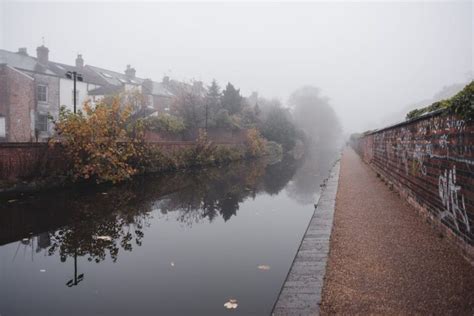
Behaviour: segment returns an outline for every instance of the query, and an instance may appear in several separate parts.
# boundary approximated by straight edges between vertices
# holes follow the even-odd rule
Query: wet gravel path
[[[418,214],[395,193],[391,191],[359,157],[352,149],[346,149],[342,158],[333,229],[331,237],[329,258],[325,279],[321,309],[321,314],[386,314],[474,315],[474,267],[470,264]]]

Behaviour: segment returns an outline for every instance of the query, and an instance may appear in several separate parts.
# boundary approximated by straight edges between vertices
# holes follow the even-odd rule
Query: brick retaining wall
[[[469,259],[474,260],[474,124],[461,119],[455,116],[441,113],[435,113],[425,117],[396,125],[380,130],[369,133],[354,141],[352,145],[360,155],[378,174],[385,181],[421,213],[429,218],[434,225],[440,229],[458,245]]]
[[[67,166],[63,158],[59,147],[54,148],[49,148],[47,143],[0,143],[0,181],[13,182],[21,180],[27,180],[54,175],[63,172]]]
[[[53,148],[49,147],[47,143],[0,143],[0,192],[2,191],[2,187],[7,188],[20,182],[25,181],[37,180],[43,178],[51,178],[59,175],[63,175],[67,172],[68,166],[61,149],[58,145]],[[196,141],[157,141],[153,142],[148,142],[148,146],[157,147],[164,152],[168,153],[187,148],[191,148],[196,145]],[[231,142],[213,142],[217,145],[236,146],[241,146],[241,143]]]

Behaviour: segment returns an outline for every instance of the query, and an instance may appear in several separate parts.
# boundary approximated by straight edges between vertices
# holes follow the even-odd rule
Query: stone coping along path
[[[318,314],[329,248],[329,244],[333,220],[334,208],[339,176],[339,161],[337,161],[332,169],[324,187],[319,200],[304,236],[285,282],[273,310],[273,315],[309,315]]]

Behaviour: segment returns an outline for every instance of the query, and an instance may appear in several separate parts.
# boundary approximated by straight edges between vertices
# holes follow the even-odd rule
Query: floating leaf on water
[[[112,238],[109,236],[96,236],[96,239],[99,240],[112,241]]]
[[[29,239],[27,238],[23,238],[22,241],[25,242],[29,241]]]
[[[105,192],[100,193],[103,195],[107,195],[109,193]]]
[[[40,269],[40,272],[46,272],[46,270],[44,269]]]
[[[270,266],[268,265],[259,265],[258,268],[260,270],[270,270]]]
[[[9,203],[13,203],[17,201],[16,199],[12,199],[7,201]]]
[[[173,267],[176,265],[174,264],[176,263],[172,262],[169,264]]]
[[[228,309],[236,309],[238,306],[237,300],[235,299],[229,299],[229,301],[228,301],[223,305]]]

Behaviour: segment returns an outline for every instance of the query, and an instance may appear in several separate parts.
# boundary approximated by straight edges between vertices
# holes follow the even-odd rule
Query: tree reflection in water
[[[121,251],[132,251],[134,247],[142,245],[144,237],[144,231],[149,225],[153,210],[159,209],[162,215],[175,212],[177,220],[187,225],[206,220],[210,222],[221,215],[225,222],[237,214],[239,204],[248,198],[254,198],[260,193],[276,194],[282,190],[292,178],[300,163],[288,157],[274,164],[264,159],[238,162],[225,166],[177,173],[161,176],[150,176],[140,177],[129,183],[118,186],[105,186],[51,193],[44,193],[5,207],[5,202],[0,210],[0,226],[7,225],[8,229],[0,229],[0,245],[17,240],[26,240],[33,245],[33,240],[37,239],[37,251],[44,248],[49,255],[59,254],[60,260],[64,263],[68,257],[75,259],[74,278],[67,283],[73,284],[83,277],[77,273],[77,256],[98,263],[109,257],[115,263]]]

